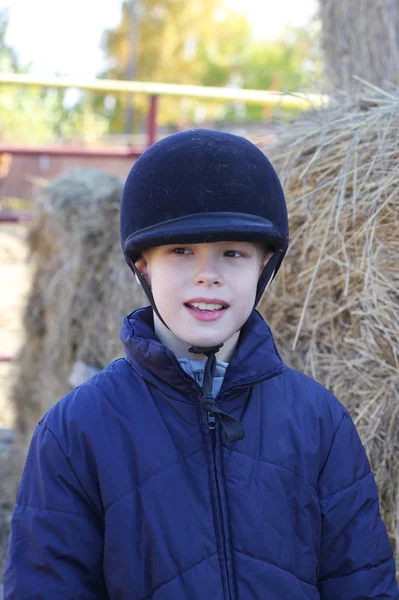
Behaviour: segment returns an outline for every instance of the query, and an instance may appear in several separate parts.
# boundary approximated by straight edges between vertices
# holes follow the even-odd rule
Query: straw
[[[256,141],[272,160],[284,184],[289,210],[291,244],[280,273],[262,301],[261,309],[271,326],[278,345],[287,363],[313,377],[329,388],[350,411],[366,449],[379,489],[382,512],[394,550],[399,553],[398,483],[399,479],[399,158],[399,93],[387,93],[369,84],[357,101],[341,97],[341,102],[321,111],[306,114],[284,127],[277,127],[275,143],[265,145],[259,136]],[[370,101],[366,109],[364,97]]]

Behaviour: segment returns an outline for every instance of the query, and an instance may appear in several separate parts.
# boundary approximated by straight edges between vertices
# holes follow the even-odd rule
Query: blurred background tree
[[[322,71],[315,50],[315,33],[297,29],[291,30],[276,40],[269,42],[255,40],[247,17],[224,6],[223,0],[198,0],[192,3],[181,0],[126,0],[122,6],[121,21],[115,29],[105,31],[102,44],[107,65],[100,77],[114,79],[128,79],[132,72],[132,54],[134,54],[134,78],[141,81],[177,83],[262,89],[272,89],[295,92],[309,90],[312,72],[314,80]],[[214,120],[242,118],[261,119],[264,115],[262,108],[236,105],[220,105],[185,99],[174,99],[162,98],[158,123],[184,128],[188,124],[209,119]],[[131,98],[120,96],[112,100],[96,97],[96,108],[109,115],[111,132],[126,131],[126,102],[132,102]],[[134,102],[136,116],[135,128],[140,130],[147,107],[146,99],[137,97]]]
[[[49,120],[53,103],[50,105],[43,96],[42,92],[28,88],[19,88],[14,87],[0,88],[0,139],[5,141],[36,142],[46,142],[52,138],[52,128]],[[6,34],[9,22],[8,13],[3,8],[0,12],[0,69],[5,72],[28,72],[30,65],[21,65],[16,50],[6,44]],[[42,105],[42,110],[37,112],[38,105]]]
[[[0,70],[7,72],[18,72],[22,70],[19,64],[18,55],[16,51],[6,43],[6,36],[9,20],[8,13],[6,9],[0,9]]]
[[[399,0],[319,0],[322,25],[322,44],[325,57],[326,73],[332,87],[338,88],[342,90],[351,91],[358,87],[358,83],[352,76],[356,75],[382,88],[399,86]]]
[[[0,140],[5,141],[22,143],[40,144],[51,143],[54,139],[71,138],[88,143],[97,139],[108,130],[108,122],[104,117],[95,113],[89,103],[82,100],[68,104],[67,99],[67,94],[64,90],[26,87],[8,86],[0,88]],[[29,73],[30,65],[20,63],[17,51],[6,43],[6,34],[9,21],[7,10],[0,10],[0,70],[4,72]]]
[[[226,7],[223,0],[122,0],[119,25],[104,31],[102,42],[105,67],[98,76],[109,79],[131,80],[242,88],[269,89],[286,92],[317,91],[322,72],[317,43],[319,33],[315,25],[310,29],[288,29],[279,38],[268,41],[255,39],[252,28],[247,16]],[[84,143],[99,143],[108,133],[107,143],[113,143],[121,135],[144,131],[149,98],[138,94],[133,98],[128,96],[26,87],[8,87],[0,89],[0,135],[4,140],[25,143],[48,143],[55,140]],[[221,103],[185,98],[161,97],[159,105],[158,124],[172,130],[184,129],[194,125],[218,126],[268,119],[276,116],[278,109],[234,103]],[[19,65],[17,52],[5,42],[8,20],[7,15],[4,11],[0,13],[0,67],[2,71],[29,71],[30,65]]]

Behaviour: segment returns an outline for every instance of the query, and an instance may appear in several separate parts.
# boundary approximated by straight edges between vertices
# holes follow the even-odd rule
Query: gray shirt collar
[[[183,369],[202,387],[204,372],[204,368],[205,364],[202,360],[186,358],[178,358],[178,361]],[[213,385],[212,396],[215,398],[219,392],[223,382],[229,363],[217,360],[214,379],[213,380]]]

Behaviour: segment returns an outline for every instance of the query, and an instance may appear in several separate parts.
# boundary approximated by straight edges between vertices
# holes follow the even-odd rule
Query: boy
[[[399,598],[391,547],[379,512],[377,491],[366,455],[347,410],[327,390],[311,379],[283,365],[268,326],[254,308],[283,261],[288,245],[288,221],[283,191],[273,167],[259,149],[243,138],[215,131],[195,130],[171,136],[149,148],[132,168],[125,185],[121,209],[121,238],[125,258],[144,288],[151,305],[127,316],[120,331],[126,354],[57,403],[40,422],[34,434],[14,510],[5,577],[5,599],[29,599],[218,600],[354,600]]]

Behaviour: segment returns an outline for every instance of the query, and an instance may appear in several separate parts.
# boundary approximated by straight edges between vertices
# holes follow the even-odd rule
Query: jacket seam
[[[167,470],[177,465],[182,464],[182,460],[178,460],[168,465],[163,467],[154,473],[153,473],[135,487],[124,494],[119,498],[109,504],[108,506],[104,507],[104,518],[106,513],[117,504],[125,499],[130,495],[136,493],[144,485],[150,480],[154,477]],[[185,460],[189,460],[194,456],[202,452],[202,448],[197,450],[186,457],[185,456]]]
[[[322,466],[319,471],[318,480],[321,476],[325,468],[329,458],[339,430],[340,430],[341,426],[346,415],[345,411],[344,411],[341,418],[336,430],[333,435],[332,439],[331,444],[326,457]]]
[[[321,501],[325,501],[328,500],[337,495],[345,492],[357,484],[364,479],[368,477],[372,474],[371,470],[370,469],[366,474],[352,482],[351,484],[333,492],[327,496],[321,497],[320,498]]]
[[[80,514],[53,508],[24,503],[16,503],[16,507],[26,508],[30,508],[59,513],[84,519],[91,522],[92,520],[94,520],[89,517]]]
[[[233,448],[232,451],[240,454],[250,459],[255,462],[259,462],[265,464],[270,465],[276,468],[284,470],[298,478],[304,481],[310,486],[318,496],[318,490],[303,476],[296,473],[287,467],[282,465],[279,465],[270,461],[258,458],[255,458],[241,451],[236,448]]]
[[[48,427],[49,426],[45,423],[38,422],[38,426],[43,427],[52,435],[56,442],[62,454],[69,465],[84,493],[90,504],[97,515],[101,519],[103,519],[103,515],[100,514],[95,504],[86,490],[76,472],[69,457],[65,453],[58,439],[52,430]]]
[[[274,563],[269,560],[262,558],[256,557],[247,552],[243,552],[242,550],[238,550],[237,548],[233,548],[234,551],[238,553],[258,561],[269,564],[275,567],[276,568],[288,573],[294,577],[296,579],[306,584],[316,588],[316,584],[312,583],[301,578],[296,575],[292,572],[285,568],[281,567],[281,566]]]
[[[352,575],[365,570],[369,571],[372,569],[380,567],[383,564],[389,562],[393,559],[393,554],[387,558],[380,561],[379,563],[367,566],[367,565],[354,570],[349,573],[338,575],[334,575],[323,577],[319,579],[318,584],[323,583],[330,580],[339,579],[343,577],[348,577]]]
[[[210,558],[211,557],[218,554],[216,553],[218,552],[212,552],[198,562],[191,565],[185,569],[179,572],[169,580],[161,583],[151,591],[150,595],[146,595],[139,600],[149,600],[154,594],[157,591],[162,587],[167,585],[179,577],[180,577],[186,573],[186,572],[199,565]]]

